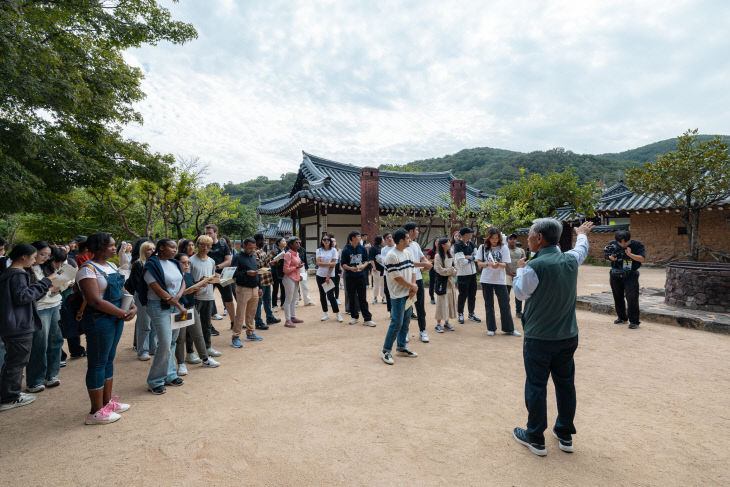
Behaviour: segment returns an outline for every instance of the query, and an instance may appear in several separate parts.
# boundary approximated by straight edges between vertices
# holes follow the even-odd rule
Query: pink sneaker
[[[118,397],[115,395],[109,402],[107,405],[113,412],[117,413],[121,413],[126,411],[131,408],[129,404],[121,403],[117,401]]]
[[[112,423],[120,419],[122,417],[120,415],[112,411],[109,404],[98,411],[92,414],[88,414],[85,420],[85,424],[89,425],[106,424]]]
[[[296,317],[292,317],[291,320],[294,323],[303,323],[303,320],[299,319]]]
[[[296,323],[295,325],[291,320],[287,320],[284,325],[285,327],[294,328],[296,327]]]

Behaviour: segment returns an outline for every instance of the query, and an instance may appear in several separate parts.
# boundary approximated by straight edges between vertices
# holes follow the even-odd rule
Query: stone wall
[[[669,305],[709,311],[726,313],[730,311],[730,264],[686,262],[677,262],[667,265],[665,289],[665,303]]]

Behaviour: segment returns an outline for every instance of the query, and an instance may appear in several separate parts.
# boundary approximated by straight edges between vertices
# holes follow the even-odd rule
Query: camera
[[[613,241],[607,245],[604,249],[604,255],[607,260],[611,256],[617,259],[621,259],[624,254],[624,249],[617,242]]]

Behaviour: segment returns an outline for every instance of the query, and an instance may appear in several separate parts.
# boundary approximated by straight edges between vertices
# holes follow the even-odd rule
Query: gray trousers
[[[26,334],[8,337],[2,337],[5,348],[5,359],[0,374],[0,403],[8,403],[18,399],[22,389],[23,372],[29,361],[32,347],[34,333]]]

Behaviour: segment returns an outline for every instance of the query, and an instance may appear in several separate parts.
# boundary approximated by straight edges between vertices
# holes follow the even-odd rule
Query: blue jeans
[[[409,329],[409,325],[412,312],[412,306],[405,310],[405,304],[408,298],[404,297],[402,298],[391,298],[391,322],[385,340],[383,347],[383,351],[391,352],[393,344],[397,338],[397,348],[401,349],[406,347],[406,340]]]
[[[560,437],[569,437],[576,432],[573,422],[576,408],[576,392],[574,383],[575,371],[575,366],[573,357],[578,345],[578,336],[569,339],[552,341],[529,338],[524,338],[523,349],[523,356],[526,374],[525,393],[525,400],[528,411],[527,432],[531,441],[544,444],[544,432],[547,428],[547,422],[546,391],[548,378],[552,375],[555,390],[558,414],[554,428]]]
[[[60,318],[60,305],[38,311],[42,326],[40,330],[34,332],[33,342],[31,351],[30,360],[26,368],[26,382],[29,387],[43,383],[47,380],[57,376],[60,369],[61,349],[64,342],[58,322]]]
[[[118,344],[122,333],[124,324],[123,320],[110,315],[104,314],[94,319],[94,324],[86,330],[87,350],[87,364],[86,385],[88,390],[94,390],[103,389],[105,381],[113,378],[113,362]]]
[[[261,318],[261,314],[262,304],[266,314],[267,322],[270,322],[276,319],[276,318],[272,311],[271,302],[271,285],[266,286],[261,286],[260,288],[263,293],[263,297],[259,298],[256,315],[255,316],[255,323],[261,325],[259,324],[264,324]]]
[[[144,352],[154,354],[157,347],[157,340],[155,334],[151,333],[151,329],[150,318],[147,311],[147,307],[142,305],[137,293],[135,293],[134,300],[138,310],[135,325],[135,331],[137,351],[137,355],[141,356]]]
[[[155,354],[147,380],[148,385],[153,388],[163,385],[167,382],[171,382],[177,378],[177,369],[175,359],[175,354],[176,344],[179,333],[179,329],[172,330],[171,325],[170,316],[173,308],[162,309],[160,300],[148,300],[147,311],[151,321],[152,328],[156,335],[158,344],[157,350]]]

